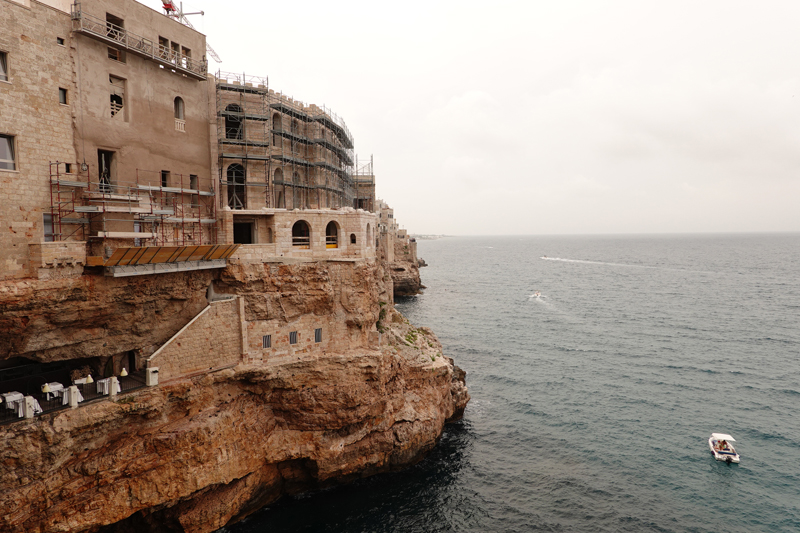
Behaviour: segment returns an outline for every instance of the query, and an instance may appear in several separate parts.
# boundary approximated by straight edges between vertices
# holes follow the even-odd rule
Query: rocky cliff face
[[[0,474],[0,530],[14,532],[83,531],[114,523],[107,531],[211,531],[242,517],[280,496],[407,466],[419,460],[436,442],[446,421],[460,416],[469,398],[461,371],[441,353],[441,346],[426,328],[415,329],[394,311],[383,315],[384,343],[381,350],[293,358],[255,366],[244,366],[170,383],[108,401],[0,427],[4,451]]]
[[[387,264],[386,267],[390,274],[393,281],[395,296],[412,296],[420,293],[420,290],[425,287],[421,283],[419,268],[419,263],[415,254],[411,251],[409,246],[405,241],[397,240],[394,245],[394,261]]]
[[[328,352],[301,351],[199,376],[178,378],[155,387],[66,410],[0,426],[0,444],[4,447],[0,470],[0,531],[23,532],[90,531],[211,531],[242,517],[285,494],[295,493],[409,465],[419,460],[437,442],[445,422],[459,417],[469,399],[462,371],[443,355],[441,346],[428,328],[415,328],[387,302],[384,266],[380,263],[274,265],[233,263],[224,271],[144,276],[127,282],[85,276],[78,280],[14,282],[0,289],[4,351],[0,358],[21,355],[44,361],[109,354],[163,342],[204,306],[207,286],[244,297],[246,320],[292,321],[305,316],[323,315],[344,324],[342,338]],[[380,343],[365,342],[378,332],[382,333]]]

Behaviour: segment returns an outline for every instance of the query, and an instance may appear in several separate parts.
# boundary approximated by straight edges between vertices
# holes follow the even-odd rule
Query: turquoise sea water
[[[419,242],[419,253],[431,266],[422,269],[425,294],[398,302],[398,308],[415,324],[433,327],[449,355],[465,370],[472,398],[462,421],[448,427],[439,445],[425,461],[403,472],[374,477],[350,485],[276,503],[228,530],[236,532],[397,532],[526,531],[793,532],[800,529],[800,234],[758,235],[535,237],[462,237]],[[713,461],[706,442],[712,431],[732,433],[743,461],[737,466]]]

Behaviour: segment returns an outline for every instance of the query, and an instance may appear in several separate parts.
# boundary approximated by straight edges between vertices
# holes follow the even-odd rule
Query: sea
[[[800,532],[800,234],[705,234],[669,235],[451,237],[418,242],[418,253],[430,266],[421,269],[425,293],[396,303],[413,324],[432,327],[446,351],[466,373],[471,399],[462,420],[447,426],[438,445],[423,461],[403,471],[375,476],[342,487],[280,500],[224,531],[237,532],[628,532]],[[711,432],[731,433],[742,461],[739,465],[714,461],[706,444]]]

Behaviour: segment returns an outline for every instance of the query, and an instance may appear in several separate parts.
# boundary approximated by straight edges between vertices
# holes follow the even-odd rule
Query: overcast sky
[[[205,11],[205,16],[190,17],[224,62],[208,69],[269,76],[269,87],[308,103],[324,104],[343,117],[353,135],[360,160],[374,154],[378,195],[392,205],[400,224],[415,233],[476,234],[533,234],[800,231],[800,2],[792,1],[504,1],[316,1],[186,0],[184,11]],[[147,6],[160,7],[160,0],[143,0]]]

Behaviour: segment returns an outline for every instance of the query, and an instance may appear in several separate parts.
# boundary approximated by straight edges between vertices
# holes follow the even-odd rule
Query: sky
[[[491,2],[419,0],[391,2],[295,0],[291,2],[186,0],[183,10],[206,12],[189,18],[223,60],[208,69],[269,77],[269,87],[307,103],[324,104],[344,119],[354,138],[359,161],[373,156],[378,196],[392,205],[399,223],[413,233],[467,235],[735,232],[800,231],[800,1],[661,1],[495,0]],[[159,9],[160,0],[143,0],[144,4]]]

